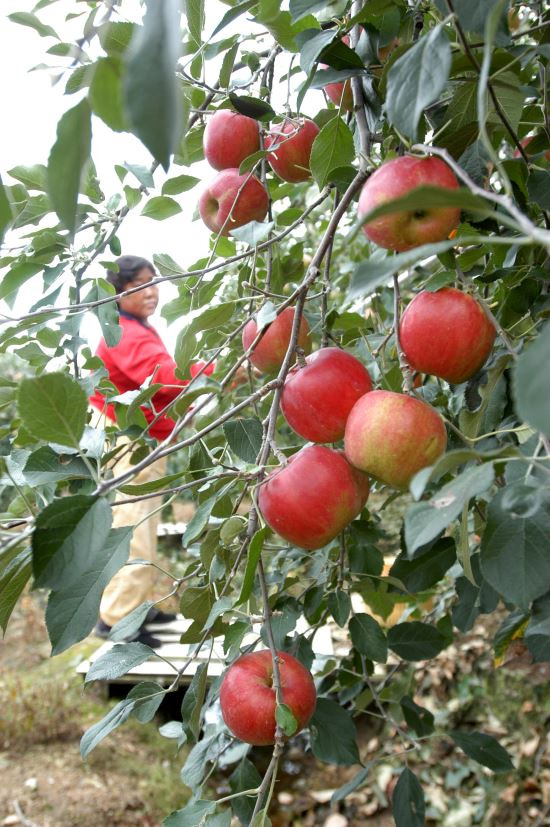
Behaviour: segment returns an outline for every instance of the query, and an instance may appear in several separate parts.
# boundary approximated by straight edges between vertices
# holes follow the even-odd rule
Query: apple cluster
[[[208,185],[199,197],[199,213],[206,226],[213,232],[225,236],[230,235],[231,231],[252,221],[262,221],[267,214],[269,201],[267,191],[263,183],[251,172],[241,174],[238,169],[244,160],[261,149],[259,124],[256,120],[228,109],[220,109],[210,117],[204,133],[203,145],[206,161],[220,173]],[[281,124],[274,126],[265,137],[264,148],[268,150],[267,159],[274,172],[284,181],[295,183],[308,180],[311,176],[309,165],[312,145],[319,131],[318,127],[312,120],[301,117],[287,117]]]

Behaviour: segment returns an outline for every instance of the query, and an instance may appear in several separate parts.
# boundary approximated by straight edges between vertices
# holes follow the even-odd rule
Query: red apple
[[[264,331],[262,337],[256,345],[249,358],[252,364],[263,373],[274,373],[278,371],[282,364],[290,342],[293,321],[295,311],[293,307],[287,307],[277,317]],[[306,319],[302,317],[300,324],[297,344],[308,354],[311,349],[311,343],[309,335],[309,326]],[[248,351],[258,332],[256,321],[252,319],[246,325],[243,330],[242,337],[243,348]]]
[[[220,702],[223,719],[233,734],[242,741],[255,745],[267,745],[275,743],[276,715],[276,694],[273,685],[273,663],[270,649],[241,655],[226,671],[220,689]],[[311,674],[301,662],[285,652],[277,651],[282,693],[282,702],[290,709],[298,724],[296,732],[302,730],[308,723],[314,712],[316,703],[316,690]]]
[[[310,550],[321,548],[337,536],[361,511],[367,500],[369,491],[369,481],[367,476],[351,466],[342,452],[320,445],[314,445],[303,448],[291,457],[286,465],[273,471],[258,488],[258,504],[263,517],[270,527],[284,539],[296,546]]]
[[[338,107],[343,111],[352,111],[354,106],[353,99],[353,95],[350,78],[342,82],[338,81],[326,84],[323,88],[328,98]],[[350,36],[346,35],[342,38],[342,42],[349,46],[350,42]],[[320,69],[328,69],[326,64],[322,63],[318,65]]]
[[[422,291],[410,303],[403,314],[400,325],[400,342],[407,360],[411,367],[420,372],[434,375],[454,384],[462,383],[478,372],[491,352],[496,333],[494,326],[479,303],[471,296],[450,286],[434,292]]]
[[[285,382],[281,399],[281,410],[291,428],[306,440],[321,443],[338,441],[343,438],[348,415],[357,400],[372,389],[372,383],[368,372],[361,362],[350,354],[336,347],[328,347],[317,351],[306,358],[306,367],[297,366],[290,371]]]
[[[421,158],[410,156],[401,156],[383,163],[366,182],[360,195],[358,212],[361,218],[385,202],[405,196],[417,187],[430,185],[450,189],[456,189],[460,186],[453,172],[446,163],[436,157]],[[435,207],[391,213],[363,224],[363,230],[369,239],[384,248],[402,252],[421,245],[446,239],[453,228],[458,225],[460,218],[460,208],[450,207]]]
[[[240,176],[238,169],[232,168],[221,171],[202,193],[199,199],[199,214],[206,225],[212,232],[227,236],[233,230],[254,220],[261,221],[265,218],[268,208],[268,195],[266,189],[258,179],[249,173]]]
[[[260,149],[260,139],[258,122],[253,119],[228,109],[220,109],[208,119],[203,138],[204,155],[210,166],[217,170],[222,170],[228,168],[238,168],[243,160]]]
[[[529,135],[524,138],[520,141],[522,148],[526,149],[533,139],[539,136],[534,135]],[[544,158],[550,162],[550,149],[544,151]],[[513,156],[514,158],[518,158],[522,157],[519,149],[515,149]],[[525,153],[528,155],[529,157],[529,153]]]
[[[320,129],[312,120],[305,118],[289,118],[279,125],[272,128],[265,140],[265,148],[271,150],[267,157],[271,167],[281,179],[292,183],[308,180],[311,176],[309,165],[312,145]]]
[[[348,417],[345,434],[345,455],[353,466],[396,488],[406,488],[414,475],[423,468],[432,464],[444,453],[446,446],[446,433],[443,421],[439,414],[425,402],[408,395],[382,390],[374,390],[362,397],[354,406]]]

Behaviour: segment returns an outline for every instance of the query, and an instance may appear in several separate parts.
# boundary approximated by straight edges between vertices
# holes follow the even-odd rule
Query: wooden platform
[[[162,641],[162,646],[154,651],[161,657],[153,656],[147,661],[132,669],[125,675],[116,679],[116,683],[125,683],[134,684],[146,680],[153,680],[162,685],[170,685],[177,671],[192,654],[196,644],[180,644],[180,637],[191,624],[190,620],[182,618],[170,624],[164,624],[159,632],[152,623],[148,628],[155,637]],[[219,637],[204,644],[188,665],[182,678],[182,684],[189,683],[201,663],[209,662],[208,673],[210,679],[219,676],[226,668],[223,647],[223,638]],[[342,646],[342,642],[338,642],[338,626],[326,625],[317,630],[313,642],[313,649],[317,659],[313,667],[316,672],[328,658],[342,656],[347,648]],[[117,644],[109,641],[99,644],[97,649],[89,658],[78,665],[76,672],[84,677],[93,662]],[[256,640],[262,627],[258,624],[253,626],[253,631],[243,639],[243,645]],[[296,628],[299,633],[305,632],[309,627],[305,619],[299,618]],[[173,666],[160,658],[169,659]]]

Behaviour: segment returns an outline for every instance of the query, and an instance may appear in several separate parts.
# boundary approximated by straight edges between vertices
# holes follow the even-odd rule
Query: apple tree
[[[392,759],[399,773],[392,808],[398,827],[424,824],[425,802],[421,782],[404,761],[422,746],[444,739],[493,772],[513,772],[512,757],[493,736],[463,729],[446,732],[415,692],[414,664],[434,658],[483,614],[498,616],[495,655],[517,638],[534,662],[550,658],[550,394],[549,383],[550,128],[548,103],[550,14],[540,0],[333,0],[229,0],[216,20],[204,0],[82,2],[67,12],[71,35],[61,35],[46,21],[57,0],[39,0],[33,11],[13,12],[9,24],[30,26],[41,36],[41,61],[56,63],[67,99],[46,166],[27,159],[1,174],[1,353],[18,355],[26,370],[1,377],[2,511],[0,518],[0,624],[3,629],[27,584],[49,591],[46,619],[54,656],[87,636],[93,630],[103,587],[127,561],[131,529],[111,528],[115,500],[191,493],[198,507],[184,533],[180,566],[162,576],[191,624],[182,639],[191,653],[169,687],[143,682],[82,737],[82,756],[131,716],[150,723],[166,693],[178,689],[197,650],[222,637],[227,666],[255,650],[269,650],[274,754],[262,778],[217,713],[221,685],[199,667],[184,698],[182,717],[164,731],[189,748],[181,776],[193,796],[165,825],[229,824],[233,812],[243,824],[266,825],[281,754],[299,723],[285,692],[285,655],[293,657],[313,676],[318,701],[301,742],[320,761],[357,768],[352,780],[334,794],[339,801],[361,786],[379,756],[367,754],[356,738],[356,724],[367,714],[381,715],[399,743]],[[161,310],[168,323],[181,322],[174,355],[182,379],[198,354],[215,372],[200,371],[169,407],[177,425],[171,439],[157,443],[147,435],[140,406],[152,406],[155,376],[131,399],[117,399],[118,427],[91,428],[87,398],[97,386],[111,399],[118,395],[79,331],[84,312],[96,314],[108,345],[120,339],[115,293],[104,276],[121,250],[119,228],[139,213],[159,221],[181,213],[181,196],[192,190],[212,237],[198,261],[185,268],[161,249],[155,251],[156,283],[171,281],[179,294]],[[111,159],[121,187],[105,195],[94,164],[93,127],[99,118],[112,131],[133,133],[151,153],[150,169]],[[154,652],[122,642],[95,663],[90,679],[120,676]],[[133,484],[133,475],[162,455],[177,459],[177,472],[144,487]],[[315,636],[328,622],[340,630],[344,653],[322,661],[315,657]],[[231,794],[215,802],[206,786],[213,767],[232,756]],[[144,604],[111,631],[117,642],[139,627],[150,605]],[[133,471],[116,473],[119,436],[131,438]],[[301,430],[311,394],[321,438]],[[217,188],[193,174],[206,153]],[[356,362],[365,382],[344,411]],[[181,216],[181,255],[193,224]],[[386,623],[396,605],[406,606],[398,623]],[[335,365],[307,353],[336,352]],[[336,413],[340,429],[323,430]]]

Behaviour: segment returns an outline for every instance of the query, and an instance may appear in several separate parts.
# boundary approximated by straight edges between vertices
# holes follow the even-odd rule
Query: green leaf
[[[57,126],[56,140],[49,155],[47,173],[48,194],[55,210],[61,221],[71,234],[75,231],[78,197],[83,170],[90,157],[91,141],[91,113],[88,101],[84,99],[62,116]]]
[[[370,766],[368,765],[362,768],[351,780],[337,789],[333,794],[331,798],[331,804],[334,804],[345,799],[349,795],[364,784],[370,771]]]
[[[155,656],[155,652],[150,646],[137,642],[117,644],[91,664],[85,678],[86,683],[97,680],[112,680],[127,674],[130,670]]]
[[[232,451],[241,459],[250,464],[255,463],[261,447],[263,438],[263,426],[259,419],[254,417],[242,419],[240,418],[226,422],[223,426],[223,430],[229,446]]]
[[[141,213],[144,216],[157,220],[164,220],[181,212],[182,208],[178,202],[167,196],[157,196],[149,199],[144,206]]]
[[[341,589],[337,589],[329,594],[327,604],[327,608],[331,613],[335,621],[341,628],[345,626],[351,610],[351,599],[349,594]]]
[[[153,262],[161,275],[185,275],[185,270],[167,254],[155,254],[153,257]]]
[[[312,174],[320,190],[324,187],[328,180],[331,172],[337,168],[348,165],[354,158],[355,154],[353,136],[349,128],[340,117],[334,117],[325,124],[318,134],[313,142],[310,159],[310,166]]]
[[[398,623],[389,629],[387,638],[389,648],[404,660],[411,661],[425,660],[433,657],[447,646],[447,641],[443,633],[433,626],[417,621]]]
[[[211,34],[211,38],[213,38],[224,28],[231,22],[257,4],[257,0],[244,0],[228,10],[223,16],[221,20]]]
[[[261,782],[261,777],[253,763],[246,758],[243,758],[229,778],[229,783],[232,793],[258,788]],[[250,822],[254,808],[255,800],[255,796],[241,796],[232,800],[231,804],[233,811],[243,824],[247,824]]]
[[[416,549],[427,544],[432,540],[460,515],[463,507],[470,499],[484,492],[492,485],[494,478],[494,470],[491,462],[468,469],[444,486],[428,500],[413,505],[408,509],[405,519],[405,538],[409,556],[413,555]]]
[[[413,772],[406,767],[402,772],[395,787],[393,794],[392,801],[393,816],[395,821],[396,827],[424,827],[425,823],[425,805],[424,794],[421,786]]]
[[[124,527],[111,529],[101,548],[97,549],[97,540],[82,532],[84,528],[80,525],[73,539],[78,545],[72,556],[65,559],[71,568],[70,578],[67,577],[67,567],[63,569],[62,587],[51,592],[46,611],[46,622],[52,647],[52,655],[58,654],[86,637],[92,630],[97,620],[103,590],[118,570],[124,565],[128,558],[132,527]],[[93,550],[94,554],[87,557],[86,552]],[[69,545],[66,541],[64,546],[67,551]]]
[[[228,96],[235,110],[241,114],[256,120],[265,121],[269,121],[275,116],[275,112],[268,102],[254,97],[242,95],[238,95],[230,91]]]
[[[59,40],[59,38],[55,30],[50,26],[45,24],[34,14],[22,11],[23,12],[16,12],[8,15],[8,19],[15,23],[32,28],[41,36],[46,36],[53,37]]]
[[[180,54],[181,43],[180,34],[180,13],[178,0],[166,0],[160,4],[155,0],[147,0],[143,27],[136,28],[126,55],[126,71],[123,91],[127,116],[133,132],[144,144],[158,162],[167,170],[173,153],[176,149],[181,136],[182,112],[182,100],[176,76],[176,67]]]
[[[106,716],[86,731],[82,737],[80,744],[80,753],[84,760],[94,748],[108,735],[115,729],[122,724],[129,718],[134,706],[134,701],[130,699],[124,699],[108,712]]]
[[[550,358],[550,323],[547,322],[535,340],[521,354],[516,362],[513,385],[516,407],[519,416],[533,427],[546,434],[550,434],[550,389],[547,383],[541,383],[540,377],[545,375]]]
[[[114,642],[123,641],[134,634],[143,624],[150,609],[153,605],[153,601],[145,601],[120,620],[113,626],[109,635],[109,640]]]
[[[479,732],[472,732],[466,733],[454,731],[449,733],[454,742],[471,758],[492,770],[496,773],[507,772],[514,770],[514,765],[508,752],[501,746],[497,740],[486,734]]]
[[[101,59],[96,63],[89,91],[89,101],[93,113],[102,119],[107,126],[114,131],[120,132],[128,129],[123,108],[121,79],[122,75],[122,66],[119,58],[109,57]]]
[[[122,22],[111,22],[106,26],[101,26],[99,30],[99,38],[101,45],[107,54],[121,55],[127,48],[131,40],[135,27],[133,23],[120,21]]]
[[[218,598],[213,605],[204,626],[205,630],[210,630],[214,625],[216,620],[234,605],[234,598],[227,596]]]
[[[431,734],[434,730],[434,716],[430,711],[416,704],[409,695],[402,697],[400,703],[406,723],[411,730],[413,730],[418,737],[423,737]]]
[[[32,572],[31,557],[30,549],[26,548],[12,558],[8,564],[3,557],[3,569],[0,575],[0,627],[5,633],[7,628],[8,622],[13,610],[27,583],[30,578]]]
[[[296,41],[300,46],[300,65],[305,74],[309,75],[321,53],[334,39],[337,33],[335,29],[329,29],[319,32],[312,29],[306,29],[306,31],[302,32],[296,37]]]
[[[483,575],[490,585],[506,600],[523,609],[527,609],[530,602],[540,597],[548,591],[550,580],[550,558],[547,552],[550,541],[550,502],[546,496],[540,507],[533,513],[522,514],[520,510],[515,513],[513,502],[510,502],[510,486],[499,492],[489,504],[486,528],[482,538],[481,549],[481,568]],[[512,510],[505,508],[508,500]]]
[[[532,655],[535,662],[550,661],[550,592],[533,603],[531,617],[530,621],[525,631],[524,639],[527,646]]]
[[[135,701],[131,714],[132,717],[137,719],[141,723],[148,723],[153,719],[167,691],[154,682],[150,681],[144,681],[133,687],[128,694],[127,698]]]
[[[311,745],[314,755],[323,762],[339,765],[352,765],[360,762],[356,739],[356,730],[354,722],[349,714],[340,704],[326,698],[319,698],[312,718],[309,725],[311,732]]]
[[[203,824],[205,817],[215,811],[216,801],[194,800],[183,808],[170,814],[162,823],[162,827],[196,827]]]
[[[536,169],[530,171],[527,184],[530,200],[533,201],[544,210],[550,210],[550,171]]]
[[[22,380],[18,392],[18,412],[26,429],[37,438],[47,441],[76,448],[84,431],[86,420],[88,400],[84,391],[77,382],[64,373],[51,373]]]
[[[239,605],[248,600],[252,592],[256,570],[260,557],[263,545],[268,529],[264,527],[254,534],[248,548],[247,561],[240,594],[236,604]]]
[[[200,181],[198,178],[187,175],[180,175],[165,181],[162,187],[162,195],[176,195],[194,188]]]
[[[197,741],[200,735],[201,723],[201,715],[206,689],[208,665],[204,663],[199,664],[190,684],[185,693],[181,707],[181,713],[183,726],[188,738]]]
[[[290,14],[293,21],[296,21],[309,14],[311,14],[323,8],[327,5],[327,0],[290,0],[289,7]]]
[[[45,165],[39,164],[29,166],[17,166],[7,171],[9,175],[17,180],[21,181],[29,190],[36,190],[44,192],[47,188],[47,169]]]
[[[2,242],[7,228],[8,228],[11,223],[13,218],[11,205],[0,176],[0,243]]]
[[[297,721],[289,707],[283,703],[276,706],[275,715],[276,722],[288,738],[296,732],[298,725]]]
[[[454,3],[455,12],[461,24],[467,31],[479,34],[483,34],[488,14],[500,0],[487,0],[481,5],[478,0],[459,0]],[[442,15],[447,15],[449,11],[446,0],[435,0],[436,4],[439,8]]]
[[[423,111],[427,106],[436,101],[447,85],[451,63],[451,50],[449,41],[442,23],[432,29],[392,64],[388,74],[386,98],[386,109],[390,123],[405,137],[415,140],[419,121]]]
[[[389,576],[401,581],[407,590],[414,594],[430,588],[440,581],[456,560],[456,546],[454,540],[448,537],[443,537],[432,546],[428,548],[425,553],[415,554],[414,559],[410,560],[403,553],[398,556],[389,572]]]
[[[204,26],[204,0],[185,0],[184,7],[191,39],[194,43],[195,49],[201,45],[202,39],[202,30]]]
[[[387,644],[385,634],[375,619],[366,613],[354,614],[349,623],[349,631],[354,648],[359,652],[375,662],[385,663],[387,658]]]

